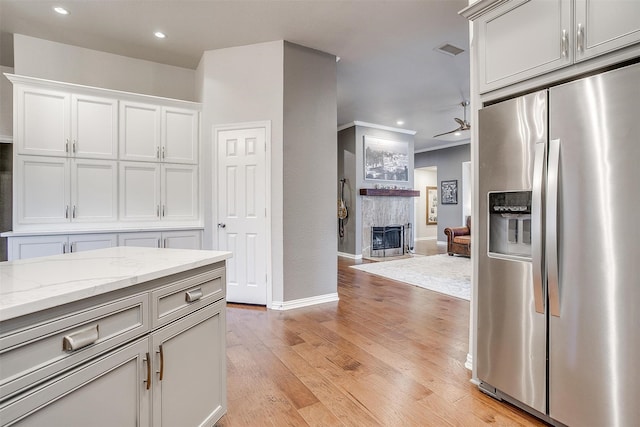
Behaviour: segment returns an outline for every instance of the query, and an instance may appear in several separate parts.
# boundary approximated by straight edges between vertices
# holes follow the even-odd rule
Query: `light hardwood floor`
[[[252,426],[540,426],[546,425],[518,409],[485,396],[470,381],[470,372],[464,367],[468,346],[469,302],[372,275],[349,267],[354,261],[338,258],[338,290],[341,301],[282,312],[229,304],[227,310],[227,334],[228,412],[217,425],[221,427]]]

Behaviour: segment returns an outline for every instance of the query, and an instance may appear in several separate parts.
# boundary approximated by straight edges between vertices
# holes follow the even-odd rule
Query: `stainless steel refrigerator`
[[[575,426],[631,426],[640,424],[640,64],[634,64],[484,107],[479,112],[479,254],[477,340],[477,373],[482,390],[513,402],[555,424]]]

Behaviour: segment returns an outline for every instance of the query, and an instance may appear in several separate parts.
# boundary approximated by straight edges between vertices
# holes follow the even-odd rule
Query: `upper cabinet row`
[[[198,164],[198,110],[180,107],[118,99],[114,97],[85,94],[21,84],[14,81],[14,95],[16,126],[14,138],[18,154],[80,158],[112,159],[190,164]]]
[[[478,36],[478,61],[479,91],[484,93],[579,62],[587,60],[640,42],[640,1],[618,0],[499,0],[494,2],[486,1],[478,2],[478,6],[471,6],[462,13],[473,20]],[[480,10],[474,15],[473,8]]]

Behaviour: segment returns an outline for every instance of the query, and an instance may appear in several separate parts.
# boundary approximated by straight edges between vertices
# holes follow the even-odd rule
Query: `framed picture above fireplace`
[[[392,181],[409,182],[409,177],[408,169],[409,163],[409,144],[406,142],[387,140],[366,136],[364,138],[364,174],[365,180],[378,181]]]

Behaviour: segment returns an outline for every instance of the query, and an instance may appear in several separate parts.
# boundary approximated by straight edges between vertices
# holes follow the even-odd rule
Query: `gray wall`
[[[462,202],[462,163],[470,160],[470,143],[458,146],[437,150],[429,151],[415,154],[414,159],[414,164],[416,168],[437,166],[438,189],[440,196],[441,181],[458,180],[458,204],[445,204],[439,203],[438,210],[438,232],[437,237],[438,241],[446,241],[446,237],[443,230],[448,227],[457,227],[463,225],[461,220],[463,207]]]
[[[375,184],[388,185],[397,185],[402,187],[413,188],[414,183],[413,164],[414,160],[411,154],[414,149],[414,135],[410,134],[357,125],[340,131],[338,137],[338,169],[337,180],[346,177],[345,196],[349,210],[349,218],[345,225],[345,238],[339,239],[337,251],[357,256],[362,254],[362,202],[359,192],[359,188],[373,188]],[[364,179],[364,136],[369,136],[392,141],[403,141],[408,143],[409,157],[409,182],[385,181],[368,181]],[[410,215],[412,224],[414,221],[413,208]]]
[[[337,238],[336,221],[335,177],[337,172],[337,93],[335,56],[285,42],[284,47],[284,240],[284,301],[337,293],[337,268],[335,252]]]
[[[195,97],[195,70],[146,61],[26,36],[14,34],[14,66],[16,74],[110,89],[194,101]]]

